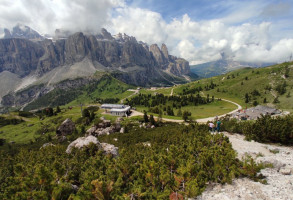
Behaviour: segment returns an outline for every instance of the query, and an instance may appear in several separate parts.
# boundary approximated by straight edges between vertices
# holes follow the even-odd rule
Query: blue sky
[[[260,14],[259,16],[246,16],[252,20],[260,20],[265,16],[261,16],[261,14],[264,10],[269,9],[271,13],[266,12],[266,17],[271,18],[279,19],[284,18],[288,18],[288,16],[292,16],[293,10],[292,12],[293,0],[282,0],[284,1],[276,0],[127,0],[126,4],[130,6],[142,8],[151,10],[160,13],[167,22],[175,18],[181,17],[182,15],[187,14],[192,18],[196,20],[208,20],[226,17],[233,13],[237,12],[250,7],[251,6],[257,8]],[[280,7],[277,6],[281,4],[285,6],[285,11]]]
[[[293,50],[293,0],[37,0],[0,0],[0,37],[3,36],[3,28],[11,28],[18,23],[27,25],[43,34],[48,33],[53,35],[56,28],[65,29],[74,32],[79,31],[96,33],[103,27],[107,28],[113,35],[121,32],[135,37],[140,40],[149,44],[157,43],[159,46],[163,43],[167,44],[170,53],[176,56],[185,58],[193,64],[216,60],[221,58],[221,53],[225,52],[231,59],[240,61],[261,62],[281,62],[286,61]]]

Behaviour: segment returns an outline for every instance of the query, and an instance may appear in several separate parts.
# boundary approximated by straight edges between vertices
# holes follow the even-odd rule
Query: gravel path
[[[293,200],[293,148],[267,144],[261,144],[263,143],[245,141],[243,135],[224,133],[229,139],[233,147],[238,153],[238,157],[241,158],[246,154],[248,154],[255,158],[257,162],[265,162],[272,163],[275,167],[261,170],[261,173],[266,176],[267,184],[262,184],[246,178],[239,179],[235,179],[232,184],[227,184],[223,185],[217,184],[210,185],[202,195],[197,198],[199,200],[219,200],[217,199],[226,200],[253,200],[257,199],[270,200]]]

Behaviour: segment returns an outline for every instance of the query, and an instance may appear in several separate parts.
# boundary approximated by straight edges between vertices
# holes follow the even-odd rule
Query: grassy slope
[[[134,92],[128,91],[126,90],[134,87],[120,81],[112,77],[111,76],[109,81],[109,79],[101,80],[93,89],[93,91],[86,91],[88,90],[83,91],[83,94],[79,96],[74,100],[67,105],[73,106],[71,105],[78,105],[81,103],[96,103],[95,99],[98,98],[103,98],[101,99],[110,98],[114,98],[123,99],[131,95]]]
[[[241,69],[222,75],[215,77],[204,79],[187,84],[179,86],[174,89],[174,94],[180,94],[183,90],[183,88],[191,88],[200,86],[204,88],[204,86],[208,84],[212,81],[219,86],[211,90],[207,91],[203,91],[205,95],[209,94],[211,96],[213,95],[217,98],[223,98],[231,100],[236,102],[244,106],[251,107],[254,100],[258,101],[258,103],[263,104],[263,99],[266,98],[270,106],[275,98],[272,94],[278,94],[275,89],[276,85],[280,84],[286,81],[287,85],[285,94],[279,95],[279,99],[280,103],[275,104],[277,108],[293,111],[293,67],[292,69],[293,62],[289,63],[285,63],[268,67],[262,68],[253,69],[249,68]],[[246,93],[251,93],[255,88],[262,94],[259,96],[252,97],[250,102],[246,106],[244,97]],[[286,80],[282,77],[285,73],[285,67],[289,66],[289,76]],[[265,86],[272,86],[272,91],[265,90]],[[291,97],[286,97],[290,91]],[[231,78],[234,73],[235,78]],[[245,77],[248,77],[248,80],[245,80]],[[230,79],[226,78],[230,75]],[[243,82],[243,85],[240,83]]]
[[[237,108],[237,106],[228,102],[222,101],[216,101],[214,102],[209,104],[197,106],[186,106],[181,108],[181,110],[182,112],[186,110],[192,113],[192,119],[198,119],[216,116],[217,115],[221,115],[229,112]],[[175,109],[173,109],[175,116],[162,115],[163,118],[176,119],[182,119],[181,115],[180,117],[176,116],[178,112],[178,109],[173,108]],[[136,107],[137,110],[143,112],[144,110],[148,111],[148,108],[141,106]],[[158,114],[156,114],[148,112],[148,114],[153,114],[154,116],[158,116]]]
[[[95,103],[97,98],[117,98],[122,99],[132,94],[126,90],[133,87],[118,80],[108,75],[105,75],[94,83],[78,88],[67,90],[56,89],[43,96],[39,98],[35,101],[26,106],[25,110],[31,110],[49,106],[54,107],[58,105],[65,105],[67,104],[71,106],[74,105],[78,105],[81,103],[85,104],[88,103]]]
[[[30,141],[35,141],[39,138],[47,138],[50,134],[52,137],[56,135],[56,129],[66,118],[70,118],[74,122],[81,117],[81,110],[79,106],[74,107],[70,110],[65,106],[61,107],[62,111],[55,116],[50,117],[46,117],[41,120],[37,117],[27,118],[23,118],[26,120],[20,124],[14,125],[8,125],[0,128],[0,138],[6,139],[8,142],[13,141],[19,144],[26,144],[32,142]],[[114,121],[118,117],[107,115],[103,115],[107,119]],[[102,110],[96,111],[96,119],[102,116]],[[43,134],[42,127],[46,126],[49,130],[47,133]],[[10,113],[10,117],[17,116],[17,113]],[[77,125],[76,129],[80,131],[80,125]],[[87,129],[92,125],[88,125],[90,126],[84,127]]]

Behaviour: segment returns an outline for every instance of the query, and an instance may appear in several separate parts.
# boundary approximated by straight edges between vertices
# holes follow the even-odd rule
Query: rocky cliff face
[[[55,69],[65,68],[71,70],[83,71],[82,69],[93,71],[106,71],[114,74],[116,78],[131,84],[143,86],[158,84],[162,82],[166,83],[166,78],[163,74],[180,77],[189,74],[189,64],[186,60],[169,55],[167,47],[164,43],[160,49],[155,43],[149,47],[146,43],[139,42],[133,37],[122,34],[112,36],[106,29],[102,29],[101,33],[97,35],[86,35],[80,32],[74,34],[62,39],[52,40],[42,38],[39,34],[28,27],[16,27],[11,33],[6,29],[6,39],[0,39],[0,72],[7,71],[17,75],[21,78],[32,76],[37,80],[47,80],[43,77],[49,77],[53,78],[58,76],[58,80],[62,80],[62,70],[54,72]],[[47,89],[43,89],[32,95],[23,95],[26,96],[36,96],[42,94],[42,92],[58,86],[51,84],[52,80],[47,82],[42,82]],[[14,99],[10,96],[4,100],[15,101],[19,102],[19,100]],[[80,76],[89,76],[79,73],[76,77],[69,77],[70,78],[76,78]],[[66,80],[71,71],[67,71]],[[37,41],[36,38],[41,39]]]
[[[90,35],[85,35],[81,32],[73,34],[66,39],[61,39],[54,42],[48,39],[37,42],[26,40],[34,37],[28,34],[27,39],[19,39],[13,38],[0,40],[0,72],[5,70],[23,76],[35,71],[40,76],[53,69],[59,66],[70,65],[81,61],[88,57],[96,66],[98,62],[111,70],[119,70],[137,66],[144,70],[152,68],[153,71],[160,70],[166,70],[171,73],[176,72],[174,75],[179,76],[188,73],[189,69],[189,65],[187,61],[168,55],[168,49],[164,43],[160,49],[156,44],[151,45],[147,50],[147,45],[142,43],[137,42],[135,38],[130,36],[119,34],[114,37],[103,28],[101,33],[96,36]],[[16,26],[15,30],[23,30]],[[32,32],[31,28],[26,28]],[[10,37],[8,32],[6,37]],[[169,70],[167,70],[169,65],[171,66]],[[14,33],[10,36],[14,37]],[[12,32],[16,33],[17,31]]]
[[[45,52],[43,47],[37,43],[24,39],[14,38],[10,39],[0,39],[0,72],[7,71],[14,73],[22,77],[23,77],[29,74],[35,70],[36,70],[40,59],[44,54]]]

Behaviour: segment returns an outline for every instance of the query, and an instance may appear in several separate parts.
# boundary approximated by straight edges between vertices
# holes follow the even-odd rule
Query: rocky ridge
[[[14,85],[3,80],[0,87],[4,87],[9,84],[9,88],[7,88],[1,92],[0,99],[9,93],[17,99],[16,87],[18,90],[31,87],[38,84],[41,89],[40,93],[50,92],[54,88],[58,82],[70,79],[83,78],[88,78],[97,71],[110,73],[116,78],[130,84],[142,86],[158,85],[165,84],[169,85],[173,84],[174,80],[186,81],[185,77],[190,74],[189,64],[186,60],[169,55],[167,47],[164,43],[160,49],[156,44],[149,46],[142,42],[138,42],[134,37],[123,34],[119,34],[112,36],[106,29],[102,29],[100,34],[94,35],[90,35],[79,32],[69,36],[64,35],[65,38],[59,39],[61,36],[55,40],[48,39],[44,38],[28,27],[15,27],[12,32],[5,30],[6,34],[4,39],[0,39],[0,77],[2,73],[10,73],[18,77]],[[28,77],[32,77],[30,84],[23,84]]]

